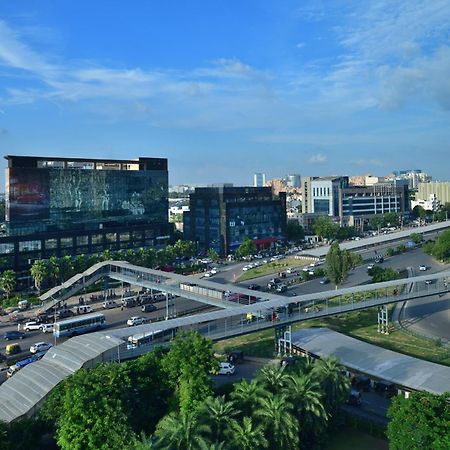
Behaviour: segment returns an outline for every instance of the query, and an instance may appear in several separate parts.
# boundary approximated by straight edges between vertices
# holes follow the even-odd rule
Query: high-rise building
[[[409,212],[409,195],[408,180],[381,181],[368,186],[350,186],[348,177],[304,177],[302,182],[303,194],[302,213],[307,214],[322,214],[331,216],[339,220],[341,224],[352,224],[359,223],[364,218],[379,214],[384,214],[388,212],[394,212],[402,214]]]
[[[447,203],[450,203],[450,182],[446,181],[447,182],[440,182],[418,183],[418,191],[415,198],[422,199],[429,199],[431,194],[434,194],[443,206]]]
[[[292,188],[300,188],[301,186],[301,176],[298,174],[291,174],[286,176],[286,183],[287,187]]]
[[[256,187],[264,187],[266,183],[266,174],[264,173],[255,173],[253,179],[253,186]]]
[[[27,268],[35,259],[46,259],[53,256],[99,253],[107,249],[112,250],[153,246],[157,246],[168,242],[171,234],[171,227],[168,222],[168,181],[167,158],[141,158],[134,160],[119,160],[14,156],[6,156],[8,163],[6,171],[6,220],[0,240],[0,265],[17,269]]]
[[[394,171],[393,173],[395,178],[401,180],[408,180],[409,184],[409,189],[417,189],[420,182],[421,183],[426,183],[430,182],[432,178],[426,173],[421,170],[417,169],[410,169],[408,170]]]
[[[241,245],[245,237],[252,239],[259,248],[273,246],[275,242],[286,238],[286,193],[281,193],[276,197],[270,188],[240,187],[223,187],[221,188],[196,188],[195,192],[190,195],[190,211],[184,213],[184,238],[197,242],[199,250],[207,251],[212,248],[222,255],[226,255],[235,250]]]

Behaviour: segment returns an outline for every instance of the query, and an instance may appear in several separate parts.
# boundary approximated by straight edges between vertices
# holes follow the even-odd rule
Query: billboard
[[[12,168],[7,169],[6,180],[6,210],[5,212],[7,221],[27,221],[48,218],[50,210],[49,181],[47,171],[38,170],[31,168]]]

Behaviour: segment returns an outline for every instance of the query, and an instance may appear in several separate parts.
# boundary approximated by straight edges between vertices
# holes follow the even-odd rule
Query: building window
[[[57,248],[57,240],[55,239],[48,239],[45,241],[45,245],[46,249],[53,249]]]
[[[60,240],[60,244],[62,248],[68,248],[73,246],[73,239],[71,238],[61,238]]]

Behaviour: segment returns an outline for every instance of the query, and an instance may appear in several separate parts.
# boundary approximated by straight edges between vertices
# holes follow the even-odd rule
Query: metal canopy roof
[[[407,388],[439,394],[450,392],[450,367],[429,362],[405,355],[373,345],[325,328],[310,328],[292,332],[292,344],[318,356],[333,356],[339,359],[342,364],[349,368],[385,381]]]

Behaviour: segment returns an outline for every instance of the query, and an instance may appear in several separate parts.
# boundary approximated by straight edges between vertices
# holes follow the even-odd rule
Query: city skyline
[[[9,3],[0,5],[0,150],[1,154],[75,157],[122,158],[134,155],[169,158],[170,184],[232,182],[238,185],[250,185],[253,172],[264,172],[271,179],[293,172],[318,176],[334,174],[356,175],[366,173],[385,175],[397,169],[419,167],[437,179],[447,180],[450,130],[448,126],[450,103],[448,76],[450,72],[450,5],[446,1],[416,2],[343,2],[296,1],[272,2],[267,1],[233,2],[217,6],[204,1],[166,5],[162,2],[136,2],[132,8],[110,1],[105,15],[105,2],[70,4],[41,1],[38,7],[28,3]]]

